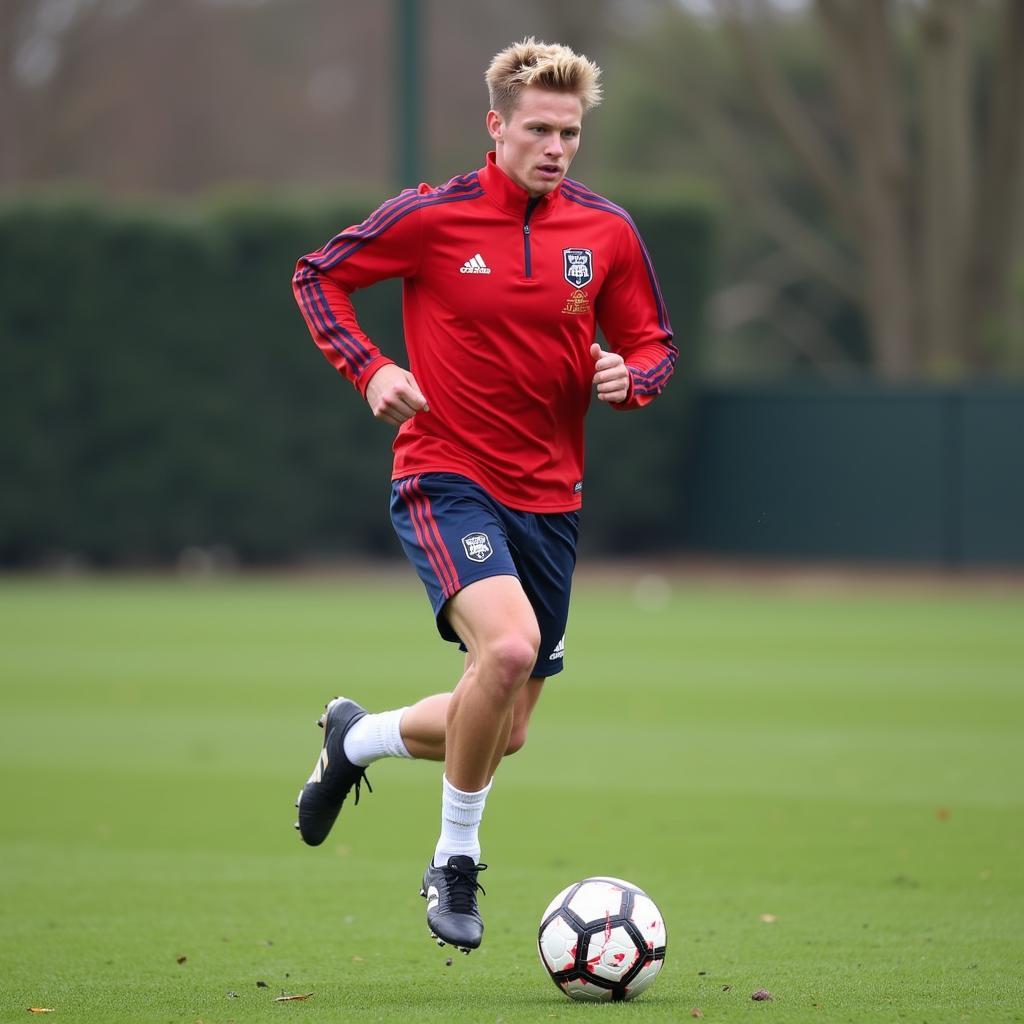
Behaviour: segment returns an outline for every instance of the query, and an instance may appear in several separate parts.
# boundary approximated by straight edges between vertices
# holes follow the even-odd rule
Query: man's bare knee
[[[518,633],[508,633],[493,641],[479,653],[477,668],[479,675],[487,680],[487,684],[498,692],[503,703],[512,702],[535,667],[539,646],[539,638]]]

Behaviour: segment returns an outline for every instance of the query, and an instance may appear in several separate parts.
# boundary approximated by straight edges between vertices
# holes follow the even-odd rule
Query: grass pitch
[[[502,766],[483,823],[486,945],[467,959],[428,940],[418,882],[436,835],[441,773],[432,763],[382,762],[369,770],[375,791],[348,807],[324,847],[305,849],[292,829],[294,796],[313,766],[322,734],[313,724],[326,698],[343,691],[376,710],[451,686],[461,661],[436,635],[412,572],[399,578],[80,581],[6,580],[0,595],[0,1020],[26,1021],[29,1007],[53,1010],[53,1022],[124,1022],[686,1020],[698,1009],[707,1021],[1018,1021],[1024,1018],[1024,595],[915,590],[798,591],[674,582],[671,593],[624,578],[579,584],[567,639],[567,671],[549,683],[526,749]],[[646,888],[661,906],[669,929],[667,965],[651,990],[631,1005],[572,1005],[547,980],[533,947],[539,915],[553,893],[579,876],[620,875]],[[763,987],[772,1001],[750,1000]]]

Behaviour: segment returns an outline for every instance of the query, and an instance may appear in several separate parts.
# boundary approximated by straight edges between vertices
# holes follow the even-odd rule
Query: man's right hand
[[[429,411],[429,407],[426,399],[420,390],[412,373],[392,363],[383,365],[372,377],[365,390],[365,398],[375,418],[399,426],[420,411]]]

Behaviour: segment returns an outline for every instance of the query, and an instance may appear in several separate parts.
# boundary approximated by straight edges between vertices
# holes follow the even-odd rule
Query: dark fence
[[[711,389],[702,394],[697,405],[687,471],[683,539],[687,547],[716,554],[904,561],[953,565],[1024,563],[1024,390],[992,386],[942,390],[910,390],[869,387],[842,389]]]
[[[329,368],[310,340],[289,292],[293,260],[368,212],[372,200],[304,206],[245,200],[169,211],[116,208],[90,201],[33,201],[0,206],[0,565],[27,565],[68,554],[96,564],[169,563],[190,547],[226,546],[245,562],[281,561],[317,555],[398,554],[386,514],[391,430],[373,421],[355,392]],[[677,376],[663,397],[639,414],[615,414],[597,402],[589,420],[583,544],[590,555],[689,549],[718,554],[982,565],[1024,563],[1024,390],[992,386],[957,389],[807,388],[708,389],[694,402],[695,346],[711,258],[712,214],[699,202],[624,196],[655,258],[683,355]],[[386,351],[402,359],[399,287],[393,281],[356,296],[362,322]]]

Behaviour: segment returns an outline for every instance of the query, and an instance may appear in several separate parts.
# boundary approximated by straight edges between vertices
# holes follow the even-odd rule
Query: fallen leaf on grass
[[[176,957],[176,961],[179,965],[186,963],[188,958],[187,955],[180,955]]]
[[[690,1012],[690,1016],[696,1018],[703,1018],[705,1013],[699,1008],[692,1008]]]
[[[759,920],[764,923],[775,923],[778,919],[776,915],[769,913],[761,914]]]
[[[942,806],[942,807],[937,808],[935,814],[938,821],[949,821],[952,811],[947,807]]]
[[[353,955],[351,958],[352,962],[364,962],[364,958],[361,958],[363,957],[357,955]]]
[[[771,1001],[773,998],[772,994],[767,990],[762,988],[757,990],[751,995],[751,999],[755,1001]]]
[[[732,987],[732,985],[730,984],[726,984],[722,986],[722,990],[723,992],[727,992],[731,991]]]
[[[302,994],[283,994],[275,998],[275,1001],[281,1002],[288,1001],[303,1001],[309,999],[314,993],[312,992]]]
[[[26,1010],[31,1013],[42,1014],[55,1012],[54,1008],[30,1007]]]

